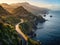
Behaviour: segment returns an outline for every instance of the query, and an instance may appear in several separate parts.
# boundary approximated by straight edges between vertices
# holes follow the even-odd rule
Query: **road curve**
[[[28,41],[28,37],[23,33],[19,27],[19,24],[23,23],[25,21],[22,19],[20,20],[22,21],[15,26],[17,32],[27,41]]]

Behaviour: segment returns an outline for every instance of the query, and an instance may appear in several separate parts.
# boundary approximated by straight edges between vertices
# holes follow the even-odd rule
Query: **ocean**
[[[60,11],[50,11],[48,15],[45,17],[44,18],[48,20],[49,21],[47,21],[43,23],[39,23],[37,27],[38,27],[38,28],[35,33],[36,33],[36,37],[33,39],[38,40],[40,41],[42,45],[60,45]],[[52,15],[52,17],[49,16]]]

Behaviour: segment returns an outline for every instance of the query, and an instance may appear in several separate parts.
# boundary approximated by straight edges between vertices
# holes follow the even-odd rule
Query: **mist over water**
[[[44,22],[46,23],[40,23],[42,24],[39,23],[37,27],[38,27],[37,31],[35,33],[38,35],[34,38],[37,40],[40,40],[42,43],[42,45],[60,45],[60,11],[50,11],[50,13],[45,17],[43,17],[49,21]],[[52,15],[52,17],[49,16]]]

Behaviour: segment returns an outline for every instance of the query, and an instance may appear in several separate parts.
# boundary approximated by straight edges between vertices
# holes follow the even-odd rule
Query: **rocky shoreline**
[[[37,29],[37,24],[40,23],[44,23],[46,20],[41,16],[37,17],[39,16],[35,16],[33,20],[32,18],[31,22],[29,18],[29,20],[27,19],[25,19],[25,22],[21,24],[20,23],[20,28],[21,28],[23,33],[30,37],[30,39],[34,38],[36,36],[35,32]],[[38,41],[37,41],[35,42],[40,42]]]

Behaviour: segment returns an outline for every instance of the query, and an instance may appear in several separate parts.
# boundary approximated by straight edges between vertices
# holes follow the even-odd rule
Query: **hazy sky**
[[[43,7],[51,9],[59,10],[60,8],[60,0],[0,0],[0,3],[9,3],[7,4],[13,3],[24,2],[28,2],[33,5],[40,6],[38,7]]]

